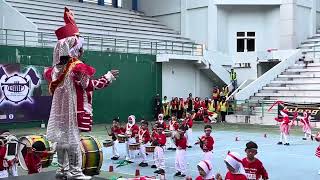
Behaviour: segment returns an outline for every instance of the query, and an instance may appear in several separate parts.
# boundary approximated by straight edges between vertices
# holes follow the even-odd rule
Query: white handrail
[[[290,66],[294,64],[298,58],[302,56],[301,51],[302,50],[292,50],[292,53],[289,54],[286,59],[282,60],[281,62],[271,69],[265,73],[260,77],[251,83],[242,90],[238,92],[235,96],[236,99],[239,100],[246,100],[250,98],[250,96],[254,95],[254,93],[258,92],[264,86],[265,86],[273,80],[286,69]]]

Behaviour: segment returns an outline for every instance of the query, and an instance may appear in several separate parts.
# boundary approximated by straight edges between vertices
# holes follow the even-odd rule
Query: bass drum
[[[28,170],[27,166],[26,166],[24,158],[27,152],[27,150],[26,146],[27,146],[31,147],[35,142],[39,141],[43,143],[46,151],[51,151],[52,147],[51,144],[52,143],[48,141],[45,136],[41,135],[32,135],[28,136],[24,136],[19,139],[20,142],[18,150],[18,156],[21,167],[25,170]],[[52,155],[42,158],[42,167],[45,168],[50,166],[52,162],[53,158],[53,153]]]
[[[98,175],[100,173],[101,165],[102,167],[103,157],[102,146],[100,142],[94,137],[89,135],[85,135],[87,136],[81,136],[81,142],[80,147],[81,145],[82,159],[82,169],[84,174],[92,176],[94,175]]]

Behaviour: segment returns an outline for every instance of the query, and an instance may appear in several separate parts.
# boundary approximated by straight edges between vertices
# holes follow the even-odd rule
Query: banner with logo
[[[25,122],[31,121],[48,120],[51,104],[52,98],[47,92],[47,85],[42,76],[43,67],[35,66],[25,66],[18,64],[0,64],[0,123]]]
[[[311,114],[311,121],[316,122],[320,121],[320,103],[301,104],[296,103],[292,103],[284,102],[283,107],[282,105],[278,105],[278,116],[280,116],[280,111],[285,108],[286,109],[288,110],[289,114],[289,116],[293,117],[294,112],[297,112],[299,116],[303,116],[303,112],[306,111]]]

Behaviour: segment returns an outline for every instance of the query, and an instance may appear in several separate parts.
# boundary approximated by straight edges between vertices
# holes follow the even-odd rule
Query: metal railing
[[[117,38],[99,37],[83,35],[84,40],[85,38],[84,46],[85,50],[107,52],[131,53],[144,54],[150,54],[154,55],[159,54],[175,54],[184,55],[203,56],[203,45],[190,42],[168,41],[147,41],[131,40],[122,38]],[[35,47],[47,48],[48,47],[54,47],[57,41],[56,37],[54,33],[48,33],[32,31],[28,31],[5,29],[0,29],[0,45],[14,46]]]

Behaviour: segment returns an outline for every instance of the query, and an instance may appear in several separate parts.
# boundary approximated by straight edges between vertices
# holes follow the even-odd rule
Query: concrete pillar
[[[296,15],[295,17],[296,9],[296,0],[282,0],[282,4],[280,6],[280,28],[279,26],[280,34],[280,49],[294,49],[298,46],[297,41],[295,25],[296,23]]]
[[[218,8],[214,1],[208,1],[208,27],[207,34],[208,32],[207,46],[208,50],[212,51],[213,52],[217,51],[218,47],[218,12]]]
[[[188,19],[187,0],[180,0],[180,4],[181,18],[180,16],[181,20],[181,35],[184,37],[188,37],[189,34],[188,29]]]
[[[317,10],[316,12],[317,6],[317,0],[312,0],[312,4],[310,16],[310,32],[309,36],[313,36],[316,32],[317,26]]]

